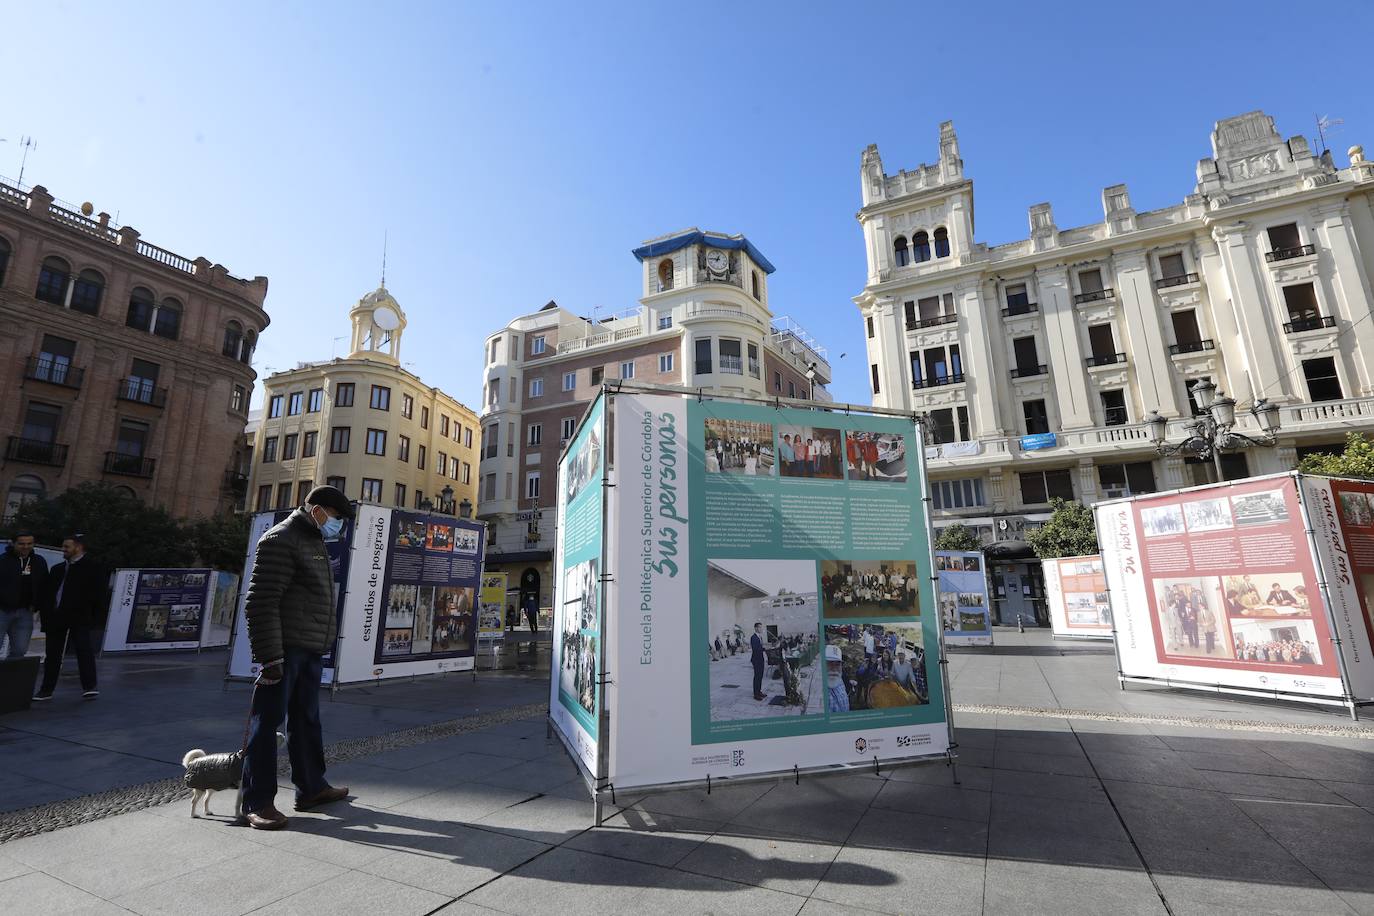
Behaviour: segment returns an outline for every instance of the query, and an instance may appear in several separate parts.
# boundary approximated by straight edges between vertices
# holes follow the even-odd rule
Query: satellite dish
[[[374,310],[372,317],[373,323],[379,328],[385,331],[392,331],[400,327],[400,318],[396,311],[387,306],[381,306]]]

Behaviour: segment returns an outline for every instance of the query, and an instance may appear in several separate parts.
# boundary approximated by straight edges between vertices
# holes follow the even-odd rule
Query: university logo
[[[737,767],[743,766],[745,762],[745,754],[744,750],[732,750],[732,766]]]
[[[862,737],[855,739],[855,748],[858,753],[862,754],[866,751],[868,744],[866,740]]]

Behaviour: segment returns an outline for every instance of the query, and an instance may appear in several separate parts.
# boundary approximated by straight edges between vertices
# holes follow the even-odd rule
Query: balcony
[[[79,390],[84,376],[84,369],[72,367],[69,363],[41,357],[29,358],[26,362],[24,379],[38,381]]]
[[[116,396],[118,400],[143,404],[161,409],[166,406],[167,389],[156,387],[148,380],[136,378],[127,378],[120,381],[117,387]]]
[[[1111,354],[1096,355],[1085,358],[1085,362],[1088,367],[1097,367],[1124,363],[1128,360],[1125,353],[1113,353]]]
[[[1048,366],[1044,364],[1024,367],[1015,367],[1010,370],[1010,375],[1012,379],[1027,378],[1039,376],[1047,374],[1048,370]]]
[[[1210,339],[1201,340],[1174,344],[1169,346],[1168,351],[1171,356],[1214,350],[1214,341]]]
[[[118,452],[106,452],[103,469],[105,473],[142,478],[152,478],[156,460],[136,455],[126,454]]]
[[[1027,303],[1011,304],[1001,310],[1001,314],[1005,318],[1031,314],[1039,312],[1038,303],[1029,302]]]
[[[1265,253],[1265,262],[1272,263],[1315,254],[1315,247],[1309,244],[1299,246],[1278,249]]]
[[[1334,328],[1336,324],[1334,317],[1330,316],[1314,316],[1295,319],[1282,325],[1284,332],[1290,334],[1325,328]]]
[[[955,314],[941,315],[920,319],[906,321],[905,326],[908,331],[944,325],[947,324],[957,323],[959,317]]]
[[[719,372],[729,374],[743,374],[743,365],[741,357],[722,354],[719,358]]]
[[[10,436],[8,442],[5,457],[7,461],[11,461],[55,467],[64,467],[67,458],[68,446],[60,443]]]
[[[1104,409],[1104,425],[1109,427],[1126,425],[1129,418],[1125,407],[1109,407]]]
[[[225,477],[225,489],[238,496],[242,496],[246,494],[249,478],[247,473],[235,471],[227,471]]]
[[[1164,289],[1197,283],[1200,276],[1196,273],[1187,273],[1180,275],[1156,279],[1154,284],[1156,289]]]
[[[1113,288],[1106,288],[1101,290],[1084,292],[1074,295],[1074,305],[1094,302],[1114,298],[1115,292]]]
[[[954,373],[954,374],[939,376],[929,379],[913,379],[912,388],[916,390],[938,387],[947,385],[963,383],[966,379],[962,373]]]

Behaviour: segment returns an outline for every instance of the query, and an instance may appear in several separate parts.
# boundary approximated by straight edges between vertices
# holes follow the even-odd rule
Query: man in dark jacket
[[[40,620],[46,636],[46,652],[42,684],[33,699],[43,701],[51,699],[61,672],[62,661],[69,643],[77,656],[84,699],[98,698],[95,644],[103,626],[109,598],[107,575],[94,560],[86,555],[84,534],[75,533],[64,539],[62,545],[64,561],[53,568],[49,576],[40,609]]]
[[[26,531],[19,531],[0,558],[0,640],[8,638],[8,659],[22,658],[27,652],[32,633],[34,612],[40,607],[47,583],[48,569],[45,559],[34,552],[34,536]]]
[[[288,722],[288,747],[298,812],[347,797],[347,787],[331,787],[325,779],[325,765],[318,697],[324,655],[333,649],[337,626],[333,573],[324,541],[341,535],[344,519],[354,517],[353,509],[344,494],[334,487],[321,486],[308,493],[305,504],[261,537],[248,586],[245,609],[253,660],[262,667],[255,690],[243,776],[243,811],[251,828],[282,829],[288,819],[276,809],[276,733],[285,718]]]

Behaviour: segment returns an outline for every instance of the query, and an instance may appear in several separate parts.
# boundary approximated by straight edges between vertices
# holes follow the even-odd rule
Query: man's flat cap
[[[337,513],[341,518],[352,519],[355,515],[354,509],[343,492],[333,486],[317,486],[310,491],[305,500],[306,504],[329,509]]]

